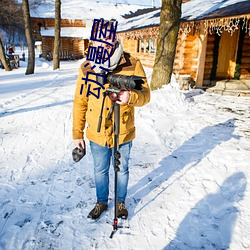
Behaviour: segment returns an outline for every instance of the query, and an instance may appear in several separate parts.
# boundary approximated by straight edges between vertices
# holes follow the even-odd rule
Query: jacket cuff
[[[130,96],[128,101],[128,105],[134,106],[137,95],[135,92],[131,91],[130,92]]]
[[[82,132],[77,131],[73,131],[73,140],[82,139],[84,138],[84,133]]]

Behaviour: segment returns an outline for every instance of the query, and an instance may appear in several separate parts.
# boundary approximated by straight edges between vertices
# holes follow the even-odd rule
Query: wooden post
[[[146,54],[146,38],[143,39],[144,47],[144,54]]]
[[[198,87],[202,87],[203,83],[204,74],[205,62],[206,57],[207,39],[207,35],[205,36],[204,34],[200,34],[199,37],[199,47],[198,62],[196,76],[195,80],[197,88]]]
[[[155,52],[154,53],[156,54],[157,47],[158,39],[159,38],[155,38]]]
[[[151,53],[152,39],[150,38],[148,42],[149,48],[149,53]]]

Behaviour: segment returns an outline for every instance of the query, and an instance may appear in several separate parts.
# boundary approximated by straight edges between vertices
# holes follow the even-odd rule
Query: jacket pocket
[[[134,129],[134,109],[130,107],[127,107],[121,110],[120,123],[120,133],[123,134],[128,132]]]

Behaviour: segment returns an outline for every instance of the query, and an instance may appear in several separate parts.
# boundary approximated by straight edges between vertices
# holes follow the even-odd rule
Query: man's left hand
[[[128,103],[130,96],[130,91],[120,91],[118,95],[116,103],[120,104],[120,105]]]

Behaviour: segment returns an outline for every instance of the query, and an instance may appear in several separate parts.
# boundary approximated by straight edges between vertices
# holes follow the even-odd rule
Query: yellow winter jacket
[[[114,115],[113,113],[111,121],[107,119],[112,103],[113,102],[106,96],[102,117],[101,129],[98,134],[97,130],[103,97],[102,93],[106,90],[101,89],[99,99],[95,96],[90,94],[87,98],[87,95],[88,84],[95,85],[92,81],[85,85],[85,81],[81,78],[85,78],[88,71],[92,72],[90,64],[87,66],[88,61],[86,61],[81,65],[76,85],[75,95],[73,105],[73,140],[84,138],[84,130],[87,121],[86,137],[91,141],[103,146],[107,145],[109,148],[114,147],[113,121]],[[123,105],[120,105],[120,127],[119,144],[131,141],[135,138],[134,111],[134,106],[142,106],[148,103],[150,99],[150,91],[143,68],[139,60],[137,60],[124,51],[118,66],[113,72],[113,74],[130,75],[134,75],[143,77],[144,84],[142,86],[142,90],[130,90],[130,98],[127,104]],[[91,74],[89,78],[95,80],[96,76]],[[109,87],[109,83],[104,85],[105,89]],[[82,95],[80,93],[82,87]]]

